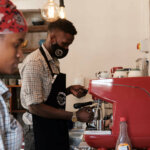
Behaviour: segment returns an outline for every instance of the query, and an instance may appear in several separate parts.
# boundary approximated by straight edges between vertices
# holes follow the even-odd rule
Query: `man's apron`
[[[37,116],[38,115],[33,115],[33,126],[35,141],[35,149],[38,150],[69,150],[69,142],[68,127],[67,122],[66,120],[56,119],[49,119]],[[57,77],[52,85],[52,88],[50,93],[45,103],[46,105],[54,107],[58,109],[65,109],[65,101],[66,97],[65,93],[66,89],[66,75],[61,73],[57,76]]]

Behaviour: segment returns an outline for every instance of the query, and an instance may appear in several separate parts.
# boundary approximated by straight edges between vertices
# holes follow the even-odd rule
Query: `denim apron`
[[[51,119],[45,118],[35,115],[33,115],[33,127],[35,142],[35,149],[38,150],[69,150],[69,140],[68,129],[68,125],[66,120],[56,119]],[[52,86],[51,92],[50,92],[46,102],[44,102],[46,105],[51,106],[58,109],[65,109],[65,104],[66,96],[65,91],[66,93],[66,75],[61,73],[56,77],[56,78]],[[43,51],[42,47],[41,46],[40,50],[43,56]],[[49,63],[48,64],[50,71],[51,71]],[[44,57],[46,59],[45,57],[46,55],[42,57]],[[46,62],[48,61],[47,59]]]

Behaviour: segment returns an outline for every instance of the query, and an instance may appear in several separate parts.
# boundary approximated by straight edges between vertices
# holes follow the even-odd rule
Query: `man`
[[[22,15],[16,8],[13,4],[13,3],[7,0],[0,0],[0,73],[5,74],[10,74],[17,70],[17,66],[19,62],[19,60],[22,55],[21,49],[22,41],[23,43],[25,36],[26,31],[27,33],[27,26],[23,16]],[[22,142],[22,129],[20,125],[13,117],[9,115],[9,112],[5,103],[5,98],[10,96],[9,90],[8,89],[4,83],[0,80],[0,150],[20,150],[20,149]]]
[[[73,113],[64,110],[65,108],[65,99],[66,95],[71,94],[79,98],[85,95],[86,93],[85,89],[79,85],[71,86],[66,89],[65,78],[65,74],[60,73],[59,63],[58,59],[64,58],[67,55],[69,46],[72,43],[77,32],[75,28],[71,22],[67,20],[63,19],[58,19],[58,20],[49,24],[48,29],[48,33],[46,41],[40,48],[29,55],[24,61],[20,69],[20,72],[22,80],[21,98],[22,104],[25,108],[29,110],[33,115],[33,127],[35,139],[35,144],[36,150],[69,150],[69,142],[67,122],[69,120],[75,121],[77,120],[83,122],[90,122],[93,118],[93,114],[90,108],[85,108]]]

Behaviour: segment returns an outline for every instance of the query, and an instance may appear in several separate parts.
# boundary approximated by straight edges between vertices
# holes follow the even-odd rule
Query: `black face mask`
[[[64,58],[68,53],[69,50],[67,49],[65,49],[61,47],[56,43],[57,44],[52,44],[51,47],[52,51],[51,52],[52,57],[54,57],[58,59]]]

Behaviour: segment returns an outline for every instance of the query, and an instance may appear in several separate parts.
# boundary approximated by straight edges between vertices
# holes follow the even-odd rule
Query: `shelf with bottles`
[[[23,44],[23,53],[25,57],[30,53],[37,49],[39,46],[39,41],[46,38],[47,36],[48,23],[45,21],[43,19],[41,15],[41,10],[39,9],[22,9],[19,11],[23,11],[22,12],[25,17],[28,27],[28,33],[26,34],[26,38]]]
[[[23,10],[20,10],[23,14],[24,15],[28,25],[28,32],[47,32],[47,26],[48,28],[47,22],[44,21],[41,15],[41,13],[40,9],[27,9]]]
[[[1,76],[0,74],[0,79],[8,88],[11,87],[9,88],[14,87],[20,87],[21,85],[20,86],[21,82],[20,76],[18,73],[17,75],[7,76],[3,75],[5,76]]]
[[[25,109],[21,106],[20,95],[21,85],[21,81],[19,73],[19,71],[15,72],[14,74],[10,75],[4,74],[0,74],[0,78],[5,84],[8,88],[11,94],[11,97],[10,95],[9,99],[6,100],[6,104],[11,114],[12,113],[21,113],[25,112]]]
[[[25,112],[25,110],[22,106],[21,104],[20,95],[21,85],[7,85],[7,87],[8,87],[11,94],[11,97],[9,99],[9,107],[10,113],[21,113]]]

